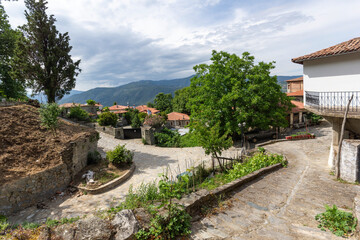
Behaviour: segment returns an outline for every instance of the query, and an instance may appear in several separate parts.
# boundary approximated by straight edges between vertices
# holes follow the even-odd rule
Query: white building
[[[342,121],[344,116],[345,109],[349,99],[353,96],[346,124],[345,139],[360,139],[360,38],[355,38],[350,40],[322,50],[306,55],[292,59],[293,63],[303,64],[304,96],[304,107],[308,110],[322,116],[333,124],[333,138],[331,146],[329,161],[329,166],[334,167],[335,159],[337,154]],[[351,181],[360,181],[360,167],[358,163],[360,159],[349,160],[346,150],[341,152],[341,178]],[[344,146],[347,146],[351,141],[351,146],[355,146],[357,143],[360,148],[360,141],[352,140],[344,140]],[[353,173],[343,172],[347,168],[342,165],[352,166]]]

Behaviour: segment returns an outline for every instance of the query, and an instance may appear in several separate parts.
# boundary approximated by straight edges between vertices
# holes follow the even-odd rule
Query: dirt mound
[[[0,107],[0,185],[15,179],[39,172],[57,165],[61,162],[60,158],[60,154],[62,150],[67,143],[76,139],[82,136],[90,134],[93,130],[88,128],[79,126],[60,120],[60,125],[56,137],[49,131],[40,126],[39,112],[37,108],[27,105],[19,105],[8,107]]]

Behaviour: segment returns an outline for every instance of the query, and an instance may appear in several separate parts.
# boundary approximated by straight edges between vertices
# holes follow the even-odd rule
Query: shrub
[[[104,126],[108,126],[110,125],[115,127],[118,119],[118,117],[115,113],[109,112],[104,112],[100,114],[99,117],[98,121],[99,125]]]
[[[96,164],[100,162],[101,160],[101,154],[99,152],[95,150],[96,151],[90,152],[88,152],[87,160],[87,164],[89,165],[92,164]]]
[[[156,145],[162,147],[179,147],[180,145],[180,135],[177,131],[173,131],[169,129],[165,128],[160,132],[159,133],[155,132],[154,134],[155,140]]]
[[[143,123],[146,117],[148,116],[147,113],[141,112],[139,112],[138,115],[139,118],[141,123]]]
[[[124,164],[131,164],[133,161],[133,152],[125,148],[125,145],[119,145],[112,151],[108,151],[106,154],[106,156],[110,163],[111,163],[118,166]]]
[[[350,235],[355,229],[357,224],[357,220],[353,217],[351,213],[339,210],[336,205],[332,205],[334,206],[332,208],[327,205],[325,205],[326,212],[322,213],[316,215],[315,218],[320,224],[317,226],[322,229],[321,230],[325,231],[325,228],[329,229],[331,232],[338,236],[342,236],[346,237]]]
[[[161,127],[165,122],[165,120],[162,116],[158,115],[150,115],[146,117],[144,121],[144,125],[146,125],[157,128],[157,127]]]
[[[51,104],[47,104],[41,105],[40,111],[39,109],[40,115],[41,125],[48,129],[50,129],[55,134],[56,134],[56,130],[58,127],[58,116],[60,115],[61,111],[61,110],[57,104],[55,103],[49,103]]]
[[[139,128],[141,126],[141,122],[138,114],[133,114],[133,116],[131,120],[131,127],[134,128]]]
[[[79,106],[74,106],[76,107],[71,107],[68,116],[69,118],[74,119],[78,121],[85,121],[89,120],[89,114]]]
[[[87,99],[89,100],[86,100],[86,103],[89,105],[95,105],[96,103],[96,101],[91,99]]]
[[[7,218],[5,216],[1,215],[0,216],[0,231],[4,231],[8,228],[10,224],[8,222]]]
[[[102,111],[105,112],[110,112],[110,111],[109,107],[104,107]]]

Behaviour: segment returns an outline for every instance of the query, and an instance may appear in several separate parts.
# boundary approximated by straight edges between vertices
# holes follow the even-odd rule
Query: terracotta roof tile
[[[123,110],[129,108],[128,106],[118,105],[114,105],[108,108],[110,109],[108,110],[112,111]]]
[[[160,111],[154,108],[147,107],[146,105],[142,105],[138,106],[135,108],[139,110],[139,112],[143,112],[147,113],[148,110],[150,110],[152,114],[155,114],[160,112]]]
[[[292,82],[303,81],[303,77],[298,77],[300,78],[297,78],[286,80],[286,82]]]
[[[190,120],[190,118],[187,114],[175,112],[170,112],[172,113],[167,114],[168,118],[168,120],[172,121],[177,120],[175,121],[182,120]]]
[[[286,93],[288,97],[289,95],[290,97],[293,96],[303,96],[304,95],[303,91],[304,92],[303,90],[299,90],[299,91],[292,92],[290,93]]]
[[[296,106],[291,109],[292,113],[296,113],[304,110],[305,108],[304,109],[304,104],[301,102],[292,100],[291,103],[294,105]]]
[[[348,53],[356,52],[360,51],[360,37],[356,38],[354,38],[345,42],[343,42],[339,44],[317,51],[316,52],[292,59],[292,62],[296,63],[303,64],[304,61],[309,60],[325,57],[332,56],[340,55]]]

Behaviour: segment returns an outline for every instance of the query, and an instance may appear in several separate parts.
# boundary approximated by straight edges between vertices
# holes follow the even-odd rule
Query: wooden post
[[[345,112],[343,121],[341,131],[339,143],[338,150],[335,167],[335,175],[337,179],[340,179],[340,163],[341,151],[343,138],[345,127],[347,116],[349,109],[350,104],[353,98],[353,95],[352,95],[348,102]]]

